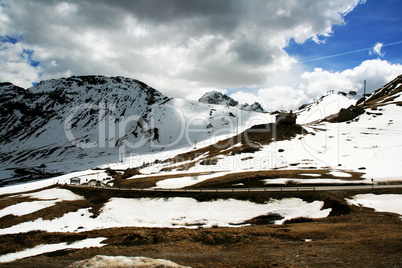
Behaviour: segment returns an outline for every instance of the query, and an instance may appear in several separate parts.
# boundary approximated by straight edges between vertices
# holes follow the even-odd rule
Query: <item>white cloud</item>
[[[370,55],[375,55],[375,54],[381,57],[384,57],[385,53],[383,52],[381,52],[381,50],[383,46],[383,44],[381,43],[376,43],[376,44],[369,52]]]
[[[87,1],[4,0],[5,5],[0,5],[0,35],[23,37],[21,43],[2,42],[0,53],[0,80],[7,81],[26,87],[40,80],[73,75],[98,74],[110,76],[121,75],[141,80],[170,96],[196,100],[206,92],[223,88],[236,88],[247,87],[260,88],[256,94],[239,91],[231,96],[248,104],[258,100],[266,110],[293,109],[314,98],[318,98],[329,90],[344,91],[361,90],[363,82],[366,78],[369,90],[374,90],[402,73],[401,66],[379,59],[364,62],[355,68],[339,72],[316,69],[311,72],[304,72],[303,66],[286,53],[284,49],[292,37],[298,44],[310,39],[318,43],[324,43],[326,38],[332,35],[332,26],[344,24],[344,16],[363,1],[354,0],[254,1],[241,0],[235,1],[177,1],[173,0],[157,1],[152,0],[142,1],[105,0]],[[370,52],[381,57],[383,44],[377,43]],[[31,61],[39,61],[40,65],[36,67],[31,66]]]
[[[274,86],[267,88],[260,88],[257,93],[257,95],[240,91],[236,93],[231,95],[231,97],[237,100],[241,100],[250,104],[254,102],[260,103],[265,109],[269,111],[282,110],[293,109],[298,107],[309,100],[307,96],[301,90],[288,86]]]
[[[14,43],[7,42],[5,43],[0,43],[0,66],[2,66],[0,69],[0,81],[12,82],[20,86],[24,87],[28,87],[32,86],[32,81],[37,81],[40,79],[39,74],[41,72],[41,68],[38,66],[34,67],[30,58],[30,55],[20,42]]]
[[[348,91],[352,90],[362,93],[363,87],[363,81],[367,79],[367,90],[370,92],[382,86],[402,73],[402,64],[393,64],[385,60],[377,59],[372,60],[367,60],[363,62],[358,66],[352,69],[348,69],[341,72],[335,72],[325,71],[321,69],[316,69],[312,72],[307,72],[302,75],[303,82],[300,86],[308,95],[314,98],[320,96],[329,90],[344,91]]]
[[[352,91],[356,91],[361,94],[363,93],[363,81],[367,80],[367,94],[389,82],[402,73],[402,65],[389,63],[387,60],[375,59],[373,60],[367,60],[363,62],[358,66],[352,69],[348,69],[341,72],[336,72],[324,70],[320,68],[316,68],[313,72],[306,72],[301,75],[302,80],[301,83],[292,87],[288,86],[274,86],[267,88],[261,88],[256,95],[240,91],[230,96],[237,100],[244,100],[248,102],[258,101],[267,111],[272,111],[280,109],[294,109],[307,102],[320,97],[330,90],[347,92]]]
[[[358,0],[300,1],[249,1],[245,0],[233,1],[186,1],[164,0],[130,1],[116,0],[80,1],[76,0],[66,1],[25,0],[18,1],[4,0],[4,5],[0,7],[0,29],[2,35],[22,36],[24,47],[34,51],[33,58],[41,62],[41,68],[31,69],[37,74],[26,76],[25,69],[3,70],[3,78],[20,85],[20,81],[27,79],[31,82],[37,82],[40,74],[42,78],[57,78],[64,74],[78,75],[89,74],[120,75],[135,78],[156,87],[167,95],[175,97],[194,98],[196,91],[220,88],[258,87],[265,84],[267,78],[279,72],[286,72],[295,65],[295,59],[289,56],[284,49],[292,37],[300,44],[311,38],[317,42],[323,42],[325,37],[331,35],[333,24],[344,24],[344,15],[351,11],[359,2]],[[196,98],[202,95],[201,91]]]

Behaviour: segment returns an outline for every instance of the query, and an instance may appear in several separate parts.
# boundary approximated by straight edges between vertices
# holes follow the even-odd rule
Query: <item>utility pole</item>
[[[367,106],[366,105],[366,80],[364,80],[364,96],[363,94],[364,100],[364,106],[363,107]]]

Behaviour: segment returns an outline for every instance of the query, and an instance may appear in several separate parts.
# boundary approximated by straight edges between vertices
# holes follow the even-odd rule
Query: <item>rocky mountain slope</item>
[[[372,107],[378,107],[391,104],[401,105],[402,104],[400,98],[402,90],[402,75],[400,75],[382,87],[376,90],[370,95],[366,98],[366,102],[367,106]],[[364,103],[364,99],[360,99],[357,104],[361,104]]]
[[[263,122],[271,119],[258,113],[244,111],[234,107],[227,108],[223,106],[205,104],[166,97],[156,90],[137,80],[121,77],[85,76],[73,77],[44,81],[26,90],[7,83],[0,84],[0,114],[0,161],[4,168],[19,166],[29,166],[52,162],[78,161],[82,163],[101,156],[112,156],[107,161],[117,161],[120,156],[132,153],[158,151],[191,146],[195,143],[210,139],[212,140],[244,128],[251,119],[258,116]]]
[[[217,91],[212,91],[204,94],[197,102],[209,104],[223,105],[236,107],[240,107],[240,109],[247,111],[262,112],[260,113],[266,112],[261,105],[257,102],[255,102],[251,105],[247,103],[245,104],[239,105],[239,102],[228,96],[227,95]]]

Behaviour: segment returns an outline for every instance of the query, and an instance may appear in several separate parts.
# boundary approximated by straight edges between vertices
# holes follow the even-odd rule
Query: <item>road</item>
[[[343,185],[335,186],[323,186],[289,187],[276,187],[254,188],[231,188],[209,189],[172,189],[150,188],[130,188],[118,187],[98,186],[94,186],[72,185],[70,186],[83,187],[98,188],[103,189],[120,190],[129,191],[164,192],[174,192],[181,193],[185,192],[194,193],[213,193],[244,192],[282,192],[313,191],[333,191],[356,190],[388,189],[402,188],[402,184],[394,185],[373,185],[353,185],[341,186]]]

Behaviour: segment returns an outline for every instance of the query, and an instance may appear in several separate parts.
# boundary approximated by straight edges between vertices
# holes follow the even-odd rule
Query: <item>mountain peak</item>
[[[212,91],[204,94],[198,101],[198,102],[202,103],[220,105],[225,105],[229,106],[238,107],[243,110],[247,111],[262,112],[266,112],[258,102],[255,102],[251,105],[247,103],[243,104],[240,106],[238,101],[235,100],[227,95],[217,91]]]
[[[217,91],[212,91],[204,94],[198,101],[198,102],[210,104],[226,105],[231,106],[238,106],[239,103],[235,100],[227,95]]]

